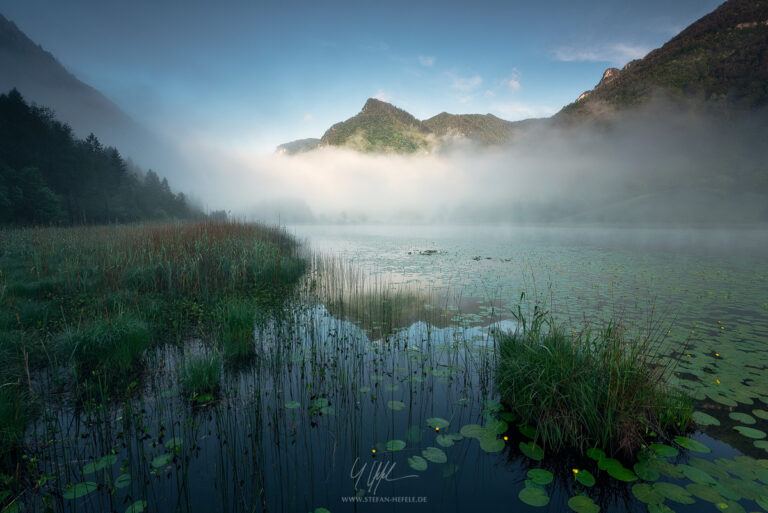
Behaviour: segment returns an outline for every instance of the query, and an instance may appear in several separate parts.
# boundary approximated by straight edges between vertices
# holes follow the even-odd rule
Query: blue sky
[[[357,114],[366,99],[375,96],[398,105],[423,119],[444,111],[455,113],[490,113],[511,120],[550,115],[596,83],[607,66],[620,66],[656,47],[719,4],[717,0],[584,1],[542,0],[535,2],[496,1],[380,2],[275,2],[191,0],[118,1],[0,0],[0,11],[84,81],[99,89],[133,117],[160,132],[214,146],[266,151],[287,140],[321,135],[331,124]]]

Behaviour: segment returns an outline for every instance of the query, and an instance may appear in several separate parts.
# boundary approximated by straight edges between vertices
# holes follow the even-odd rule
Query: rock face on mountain
[[[510,142],[514,134],[515,123],[501,119],[491,114],[482,115],[478,114],[455,115],[444,112],[422,122],[428,129],[437,136],[442,137],[459,136],[468,138],[481,144],[496,145]]]
[[[711,107],[733,106],[752,109],[768,104],[768,0],[729,0],[712,12],[692,24],[660,48],[654,50],[643,58],[630,62],[620,70],[613,68],[607,69],[600,82],[593,90],[585,92],[573,103],[565,107],[555,116],[562,119],[578,119],[598,117],[625,108],[640,105],[659,93],[676,98],[692,99],[707,103]]]

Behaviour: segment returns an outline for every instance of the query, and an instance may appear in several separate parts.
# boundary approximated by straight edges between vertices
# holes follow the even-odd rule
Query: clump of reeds
[[[497,372],[497,385],[503,400],[520,418],[522,422],[535,428],[542,444],[554,451],[566,448],[581,450],[596,447],[615,453],[633,454],[650,436],[683,432],[693,425],[691,400],[667,383],[674,369],[669,361],[660,356],[661,330],[632,337],[620,321],[608,322],[603,328],[593,331],[589,326],[580,330],[567,329],[555,323],[550,315],[536,306],[531,322],[519,314],[520,328],[517,332],[499,334],[498,339],[499,356]]]
[[[212,397],[218,390],[220,386],[221,367],[218,355],[195,354],[188,356],[180,366],[178,376],[179,386],[184,397],[191,400],[208,397]]]

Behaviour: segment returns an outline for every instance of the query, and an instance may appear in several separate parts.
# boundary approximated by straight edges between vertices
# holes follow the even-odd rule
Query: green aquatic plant
[[[230,301],[221,310],[222,324],[221,337],[224,355],[228,360],[241,360],[249,358],[255,354],[254,332],[255,328],[255,309],[252,303],[245,301]]]
[[[142,356],[149,344],[149,329],[145,323],[133,315],[126,314],[108,319],[99,319],[79,329],[74,329],[65,333],[62,345],[71,356],[80,379],[87,382],[97,377],[112,385],[123,385],[134,378],[134,374],[138,371]]]
[[[548,450],[574,448],[583,451],[593,447],[599,447],[609,452],[633,453],[653,434],[684,432],[693,425],[691,401],[667,383],[673,368],[658,356],[659,342],[646,335],[632,339],[621,322],[608,322],[603,329],[593,332],[590,326],[580,330],[568,329],[556,323],[549,314],[537,305],[530,320],[519,312],[518,318],[521,327],[517,332],[498,333],[499,360],[497,371],[497,385],[503,400],[524,424],[535,427],[537,440]]]
[[[192,401],[202,397],[212,397],[218,390],[220,386],[221,368],[219,357],[215,355],[198,354],[188,356],[180,366],[179,371],[179,386],[184,396]]]

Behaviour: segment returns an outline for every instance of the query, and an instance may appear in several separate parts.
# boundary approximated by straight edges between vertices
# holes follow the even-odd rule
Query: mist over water
[[[431,151],[409,155],[387,154],[362,154],[346,148],[324,147],[299,155],[239,153],[226,155],[212,147],[196,160],[201,168],[211,169],[208,178],[199,182],[198,194],[204,196],[212,208],[224,208],[241,217],[287,222],[454,222],[571,223],[682,225],[756,224],[768,222],[768,149],[763,142],[768,136],[765,111],[730,119],[706,113],[692,105],[676,106],[659,99],[643,109],[615,116],[609,120],[568,126],[550,119],[520,133],[508,147],[479,147],[463,137],[443,141]]]

